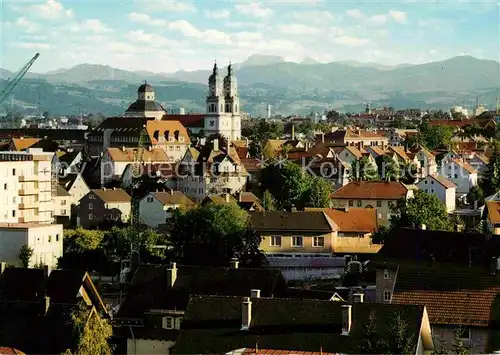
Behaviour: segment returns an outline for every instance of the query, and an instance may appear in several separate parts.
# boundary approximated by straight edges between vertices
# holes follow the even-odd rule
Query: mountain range
[[[500,62],[480,59],[469,56],[460,56],[446,60],[417,65],[403,64],[395,66],[351,61],[320,63],[312,58],[305,58],[301,63],[289,62],[278,56],[251,55],[245,62],[233,64],[238,81],[243,110],[254,115],[265,115],[267,103],[271,105],[275,114],[302,114],[334,108],[340,111],[356,111],[362,109],[369,101],[375,106],[392,106],[396,108],[420,108],[439,109],[457,105],[471,104],[478,97],[481,103],[493,107],[500,85]],[[145,71],[128,71],[104,65],[83,64],[70,68],[57,70],[41,74],[29,72],[20,83],[9,100],[2,105],[26,109],[37,106],[39,111],[48,111],[54,114],[70,114],[91,112],[112,115],[120,114],[134,99],[137,86],[145,80],[154,85],[157,100],[167,108],[175,108],[182,106],[191,111],[203,112],[208,78],[212,70],[179,71],[172,73],[156,73]],[[13,76],[12,72],[0,69],[0,88],[5,85],[5,80]],[[227,70],[220,67],[221,75]]]

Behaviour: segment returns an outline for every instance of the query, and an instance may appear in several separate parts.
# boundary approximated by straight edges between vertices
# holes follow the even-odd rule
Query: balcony
[[[24,202],[19,204],[19,209],[30,209],[37,208],[39,207],[39,203],[34,201],[35,202]]]
[[[20,176],[19,177],[19,182],[23,182],[38,181],[39,179],[38,175],[22,175]]]
[[[19,195],[23,196],[26,195],[36,195],[39,193],[39,189],[34,187],[26,187],[22,189],[19,189]]]
[[[39,219],[38,215],[32,215],[34,216],[30,216],[18,217],[18,222],[21,223],[38,223]]]

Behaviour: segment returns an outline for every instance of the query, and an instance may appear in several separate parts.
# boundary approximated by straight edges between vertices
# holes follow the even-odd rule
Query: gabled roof
[[[500,285],[498,277],[488,275],[486,271],[482,273],[463,268],[442,272],[437,269],[425,267],[403,267],[399,266],[392,303],[399,304],[425,305],[429,316],[430,324],[455,325],[485,327],[491,325],[492,318],[491,313],[497,297],[500,293]]]
[[[477,174],[478,172],[476,169],[469,164],[460,160],[461,159],[453,159],[453,162],[459,166],[470,174]]]
[[[191,206],[195,204],[193,201],[180,191],[174,191],[170,192],[151,192],[150,194],[156,199],[164,205],[172,205]]]
[[[387,200],[385,199],[393,200],[403,198],[405,198],[408,192],[408,188],[400,182],[392,181],[388,182],[352,182],[340,188],[331,194],[331,199],[368,199]]]
[[[191,294],[206,295],[226,295],[243,296],[248,294],[250,289],[260,289],[263,296],[283,296],[286,291],[286,283],[279,269],[267,268],[241,268],[237,269],[218,267],[177,266],[177,278],[172,289],[167,286],[167,265],[140,265],[135,274],[129,287],[124,301],[120,308],[116,318],[128,319],[133,318],[144,318],[144,312],[151,309],[174,310],[184,310]]]
[[[378,156],[381,156],[386,154],[386,153],[381,147],[377,146],[373,146],[366,148],[369,149]]]
[[[21,151],[29,148],[38,143],[41,139],[37,138],[12,138],[11,141],[13,148],[17,151]]]
[[[78,173],[69,173],[65,175],[67,176],[61,177],[59,179],[59,184],[65,188],[68,192],[70,190],[80,175],[80,177],[82,176]],[[82,177],[82,181],[86,184],[84,180]]]
[[[436,181],[440,184],[447,189],[454,188],[458,187],[457,186],[447,178],[437,174],[430,174],[432,175],[428,175],[426,178],[432,179]],[[416,185],[421,185],[421,180],[420,182]]]
[[[264,212],[251,212],[250,214],[252,226],[259,232],[281,231],[286,232],[305,232],[316,233],[314,232],[328,233],[337,230],[337,226],[329,218],[323,211],[304,212],[270,211]]]
[[[210,203],[208,202],[220,204],[233,203],[237,203],[238,201],[231,195],[227,193],[226,194],[214,195],[209,195],[205,197],[202,201],[202,203]]]
[[[377,220],[376,209],[372,208],[350,208],[346,210],[345,209],[313,208],[306,208],[306,211],[323,211],[338,227],[338,232],[347,232],[370,233],[374,232],[378,229]]]
[[[94,189],[89,193],[93,193],[99,197],[103,202],[107,203],[111,203],[130,202],[131,198],[129,194],[122,189]]]
[[[178,121],[185,127],[188,128],[204,128],[204,122],[205,114],[189,114],[181,115],[167,114],[163,116],[162,120],[171,121],[171,120]]]
[[[27,355],[23,352],[21,352],[21,351],[11,347],[0,347],[0,354],[3,355]]]
[[[321,351],[313,352],[309,352],[293,350],[286,350],[264,349],[255,347],[253,348],[247,348],[239,349],[230,352],[225,355],[337,355],[333,353],[329,353]]]
[[[67,190],[63,187],[61,185],[57,185],[56,190],[56,196],[61,197],[67,197],[71,196]]]
[[[401,159],[406,162],[411,160],[409,156],[407,154],[404,148],[399,146],[390,146],[388,149],[393,152]]]
[[[242,297],[200,296],[191,296],[186,311],[182,327],[174,347],[174,354],[223,354],[238,348],[248,348],[257,346],[264,349],[278,349],[314,352],[321,350],[326,352],[359,353],[358,345],[363,333],[363,328],[370,312],[374,313],[377,327],[383,337],[388,336],[387,323],[391,315],[399,311],[408,322],[409,332],[415,335],[415,349],[420,335],[425,312],[423,306],[405,306],[389,304],[359,303],[352,304],[352,324],[349,336],[342,335],[342,306],[346,303],[340,302],[301,299],[275,298],[252,298],[250,330],[241,330],[242,320]]]
[[[142,148],[117,148],[109,147],[106,151],[114,162],[134,162],[137,156],[143,155],[141,161],[146,162],[150,161],[153,162],[166,162],[170,161],[168,156],[165,151],[161,148],[154,148],[150,149]]]
[[[362,158],[363,155],[362,154],[360,150],[352,146],[346,146],[345,149],[347,150],[358,159]]]
[[[487,209],[488,213],[488,217],[489,221],[493,224],[500,224],[500,201],[490,201],[486,202],[486,204]]]
[[[151,120],[146,122],[146,130],[148,134],[151,144],[185,144],[190,145],[190,138],[186,128],[182,123],[177,120]],[[163,137],[163,141],[159,141],[161,137]]]
[[[58,151],[56,153],[61,163],[64,162],[68,164],[71,164],[78,156],[81,152],[79,151],[66,152],[62,152]],[[59,154],[62,153],[61,155]]]

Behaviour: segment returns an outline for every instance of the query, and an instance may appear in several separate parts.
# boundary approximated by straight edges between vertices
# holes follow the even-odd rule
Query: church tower
[[[223,111],[230,117],[231,121],[231,140],[240,140],[241,136],[241,119],[239,111],[239,99],[237,87],[237,80],[232,71],[231,63],[228,67],[228,71],[227,75],[224,79],[225,110]]]

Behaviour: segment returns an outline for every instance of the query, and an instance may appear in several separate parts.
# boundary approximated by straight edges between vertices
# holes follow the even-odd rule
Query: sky
[[[32,68],[33,72],[44,72],[85,63],[109,65],[120,69],[169,73],[181,70],[210,69],[215,59],[223,65],[229,62],[241,62],[252,54],[279,55],[290,61],[302,61],[306,56],[322,62],[349,60],[386,64],[413,63],[417,64],[444,59],[460,55],[471,55],[478,58],[500,60],[500,0],[475,1],[471,0],[442,1],[404,0],[380,1],[276,0],[272,1],[162,0],[48,0],[42,1],[0,0],[0,68],[16,71],[38,51],[41,55]]]

